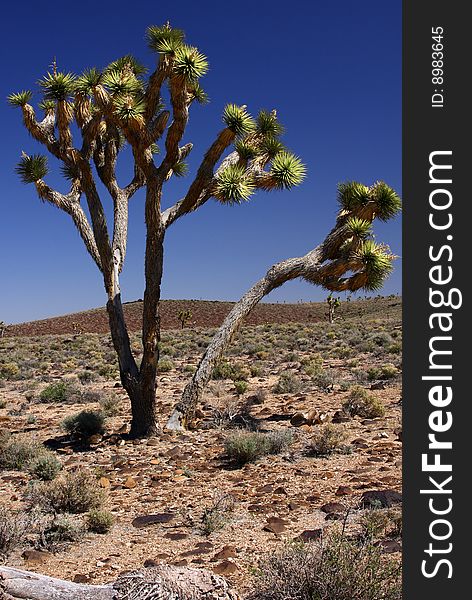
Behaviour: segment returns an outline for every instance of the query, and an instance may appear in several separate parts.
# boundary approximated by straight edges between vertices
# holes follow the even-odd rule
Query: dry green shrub
[[[328,456],[337,452],[339,453],[346,452],[346,445],[343,443],[346,441],[347,435],[343,428],[340,427],[331,423],[328,423],[319,427],[312,437],[308,449],[309,453],[314,456]]]
[[[11,435],[7,432],[3,432],[0,436],[0,469],[22,470],[29,467],[29,464],[40,459],[54,459],[54,454],[48,450],[38,441],[25,435]]]
[[[114,516],[110,511],[98,509],[93,509],[88,512],[87,517],[87,523],[89,531],[96,533],[104,534],[108,532],[112,527],[114,523]]]
[[[44,481],[51,481],[56,477],[62,468],[62,464],[52,452],[48,452],[47,454],[42,454],[31,460],[28,464],[28,469],[31,474]]]
[[[277,431],[268,433],[239,431],[227,437],[225,441],[225,451],[230,460],[239,465],[243,465],[249,462],[253,462],[265,455],[276,454],[284,451],[293,443],[294,437],[292,431],[286,431]]]
[[[84,513],[90,510],[101,508],[105,500],[105,494],[102,488],[99,487],[97,480],[92,474],[84,469],[65,473],[51,482],[45,482],[39,483],[33,486],[30,493],[30,500],[33,505],[50,512],[75,514]]]
[[[103,433],[105,429],[105,424],[106,418],[102,411],[82,411],[74,415],[71,415],[65,418],[60,426],[68,433],[79,437],[86,438],[94,435]]]
[[[201,532],[207,536],[216,531],[223,529],[230,520],[232,511],[234,510],[234,499],[231,495],[220,493],[215,498],[211,506],[205,509],[202,515],[200,527]]]
[[[369,418],[383,417],[385,414],[385,407],[381,401],[361,386],[354,386],[351,390],[346,400],[343,405],[343,409],[348,415],[353,416],[357,415],[362,417]]]
[[[40,534],[39,545],[46,550],[56,552],[65,548],[69,543],[79,541],[83,536],[85,532],[82,522],[67,514],[61,514],[53,517],[43,528]]]
[[[10,510],[5,507],[0,506],[0,556],[7,556],[17,547],[24,543],[35,521],[35,515]]]
[[[303,545],[292,545],[263,561],[247,600],[401,600],[401,564],[394,558],[382,554],[381,550],[368,540],[356,541],[350,540],[337,531],[324,537],[321,541]]]
[[[301,391],[303,386],[300,378],[296,375],[289,371],[281,373],[278,381],[273,388],[273,393],[279,394],[296,393]]]

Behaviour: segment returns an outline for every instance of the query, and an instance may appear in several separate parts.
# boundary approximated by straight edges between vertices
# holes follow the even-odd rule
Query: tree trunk
[[[177,567],[163,564],[120,575],[116,581],[105,585],[83,585],[9,567],[0,566],[0,600],[148,600],[152,599],[169,600],[238,600],[238,596],[223,578],[209,571],[184,567]]]
[[[114,298],[109,300],[107,306],[111,334],[115,350],[118,356],[121,383],[128,394],[131,405],[132,418],[130,432],[130,436],[134,438],[155,436],[157,432],[155,405],[155,386],[143,385],[139,370],[132,354],[130,342],[119,293]],[[154,383],[156,376],[154,371]]]
[[[172,430],[183,430],[192,422],[197,405],[201,399],[204,390],[210,379],[214,366],[221,358],[228,345],[244,319],[264,296],[287,281],[303,275],[303,268],[315,269],[317,256],[316,250],[303,257],[289,259],[271,267],[264,277],[255,284],[234,306],[213,338],[204,354],[192,379],[185,388],[180,401],[175,407],[165,427]]]

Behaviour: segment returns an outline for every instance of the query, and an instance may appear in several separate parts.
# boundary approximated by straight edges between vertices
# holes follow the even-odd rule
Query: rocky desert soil
[[[361,527],[367,507],[392,511],[401,504],[401,298],[393,297],[343,302],[334,325],[327,324],[325,304],[262,305],[238,335],[208,387],[195,429],[184,433],[163,432],[156,438],[132,441],[126,438],[130,407],[117,375],[113,350],[101,310],[12,327],[0,342],[0,428],[4,439],[43,444],[59,459],[63,472],[84,468],[92,474],[106,495],[105,506],[114,516],[114,525],[106,534],[87,532],[83,514],[71,517],[85,531],[74,541],[48,545],[33,526],[3,559],[8,565],[82,582],[97,583],[114,580],[120,572],[158,562],[207,568],[226,577],[241,593],[248,589],[260,559],[294,540],[305,543],[342,521],[354,530]],[[229,303],[167,303],[158,386],[158,406],[162,428],[218,324],[229,309]],[[230,458],[225,441],[239,431],[280,432],[286,443],[278,452],[241,465]],[[31,490],[38,485],[36,475],[27,468],[2,468],[0,448],[0,505],[13,512],[32,510]],[[85,410],[106,413],[105,433],[81,437],[63,431],[64,418]],[[379,417],[351,414],[342,407],[358,388],[364,389],[375,406],[381,408]],[[376,534],[384,552],[402,556],[398,528],[384,526]],[[332,449],[320,453],[313,450],[327,426],[337,439]],[[193,312],[190,324],[180,331],[176,314],[187,307]],[[137,331],[139,302],[128,306],[128,319]],[[50,399],[43,391],[63,383],[61,400]],[[133,348],[139,357],[139,332],[134,331]]]

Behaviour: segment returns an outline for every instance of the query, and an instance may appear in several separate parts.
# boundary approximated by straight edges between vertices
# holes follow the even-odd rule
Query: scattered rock
[[[321,511],[322,511],[327,514],[336,514],[343,513],[346,509],[346,508],[342,503],[336,502],[330,502],[321,506]]]
[[[227,560],[225,559],[236,557],[236,549],[234,546],[230,545],[226,545],[217,553],[213,556],[211,560],[214,561],[223,560]]]
[[[89,574],[82,574],[78,573],[74,575],[73,582],[77,583],[86,584],[90,582],[91,578]]]
[[[352,488],[348,486],[339,486],[336,492],[335,493],[336,496],[343,496],[352,494],[353,492]]]
[[[361,507],[368,508],[375,507],[379,505],[384,508],[386,507],[390,507],[395,504],[398,504],[402,502],[402,494],[396,490],[388,489],[386,490],[382,490],[368,491],[363,494],[361,500]]]
[[[382,540],[376,543],[375,545],[381,548],[383,553],[391,553],[400,552],[402,551],[402,547],[400,543],[398,541],[385,539],[387,540]]]
[[[237,571],[237,565],[233,562],[229,560],[224,560],[213,568],[213,572],[216,574],[225,576],[233,574]]]
[[[319,539],[320,539],[322,533],[322,529],[314,529],[310,530],[305,530],[296,538],[298,541],[307,542],[315,541]]]
[[[167,523],[173,520],[176,516],[172,513],[161,513],[159,514],[152,514],[139,516],[132,520],[132,525],[137,528],[142,528],[156,524],[160,524]]]
[[[278,517],[270,517],[267,522],[263,529],[264,531],[268,531],[273,533],[277,535],[283,532],[288,524],[288,522]]]
[[[136,487],[137,486],[137,482],[131,477],[128,477],[124,483],[124,487],[128,489],[132,489]]]

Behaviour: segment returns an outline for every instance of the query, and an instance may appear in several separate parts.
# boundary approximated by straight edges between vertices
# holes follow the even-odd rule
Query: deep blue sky
[[[297,190],[267,194],[259,191],[246,206],[226,207],[211,201],[196,213],[181,219],[167,231],[163,298],[236,299],[276,261],[305,253],[318,244],[335,221],[337,182],[356,179],[368,184],[381,178],[401,192],[401,1],[340,0],[336,2],[292,0],[284,4],[262,0],[236,3],[187,0],[176,2],[83,1],[79,2],[7,2],[2,9],[3,99],[12,91],[33,88],[56,55],[60,70],[79,72],[90,66],[102,66],[130,52],[152,68],[155,58],[144,42],[145,27],[167,21],[187,32],[187,39],[209,57],[210,71],[201,81],[211,100],[210,105],[193,107],[185,140],[195,143],[189,166],[194,168],[222,125],[220,116],[226,102],[245,103],[254,114],[259,108],[276,109],[286,128],[285,142],[307,165],[308,177]],[[0,232],[0,320],[11,323],[71,312],[105,304],[105,297],[100,276],[67,215],[39,201],[33,186],[22,185],[13,170],[22,149],[29,153],[43,151],[23,130],[20,112],[0,102],[2,133],[0,148],[2,186]],[[124,301],[143,296],[143,262],[144,240],[143,193],[132,198],[127,262],[122,279]],[[327,296],[324,291],[302,282],[290,282],[267,297],[271,301],[321,300]],[[393,251],[400,256],[401,225],[398,217],[394,222],[376,225],[377,238],[390,244]],[[167,187],[164,207],[179,199],[194,170],[187,178]],[[400,259],[381,293],[400,292],[401,268]],[[65,191],[54,172],[48,182]],[[129,167],[125,161],[122,171],[126,180]]]

